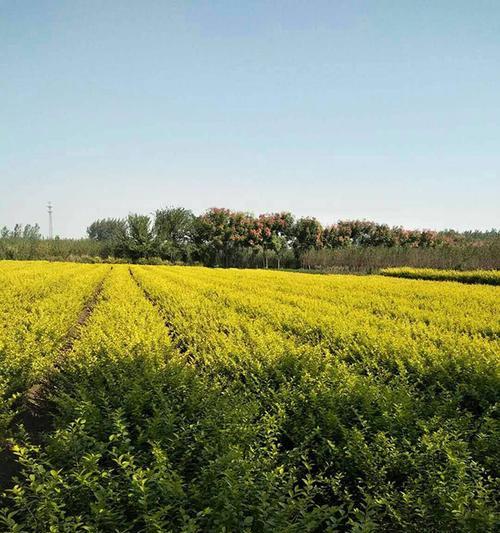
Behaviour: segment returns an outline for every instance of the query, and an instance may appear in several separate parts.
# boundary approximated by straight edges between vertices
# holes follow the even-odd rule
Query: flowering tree
[[[290,212],[280,212],[272,215],[271,226],[272,233],[271,238],[271,249],[276,253],[278,264],[278,268],[280,268],[280,263],[283,255],[290,247],[293,241],[294,217]]]
[[[428,230],[406,230],[401,227],[390,227],[387,225],[364,220],[345,220],[324,229],[323,234],[323,239],[324,245],[328,248],[333,248],[349,246],[381,246],[390,247],[394,246],[417,247],[421,247],[434,246],[439,241],[436,233]]]
[[[225,267],[229,266],[236,252],[251,243],[258,240],[259,236],[252,219],[251,215],[240,212],[234,212],[224,208],[211,208],[198,218],[196,225],[195,236],[195,241],[209,257],[212,263],[217,263],[221,262]],[[256,233],[252,236],[252,230]]]

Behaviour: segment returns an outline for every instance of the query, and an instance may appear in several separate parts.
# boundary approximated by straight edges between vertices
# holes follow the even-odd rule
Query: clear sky
[[[53,201],[55,232],[63,236],[81,236],[94,218],[126,216],[129,212],[149,213],[164,205],[184,205],[197,213],[215,205],[258,213],[288,209],[298,215],[315,216],[326,224],[342,218],[363,218],[415,228],[488,228],[500,226],[500,0],[282,1],[88,1],[0,0],[0,225],[38,222],[47,233],[46,202]]]

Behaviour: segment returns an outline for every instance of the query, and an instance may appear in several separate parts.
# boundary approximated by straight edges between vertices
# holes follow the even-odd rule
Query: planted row
[[[109,267],[69,264],[49,265],[45,263],[33,263],[19,267],[12,263],[0,267],[2,282],[0,289],[0,336],[0,442],[5,438],[8,425],[14,413],[12,409],[16,399],[31,385],[43,377],[50,369],[67,339],[68,332],[74,327],[83,308]]]
[[[496,270],[479,270],[467,271],[447,270],[403,267],[401,268],[387,268],[380,271],[381,274],[387,276],[438,281],[453,281],[472,284],[477,284],[500,285],[500,271]]]

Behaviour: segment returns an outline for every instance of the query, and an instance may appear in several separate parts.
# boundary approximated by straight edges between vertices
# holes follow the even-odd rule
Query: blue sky
[[[93,219],[136,212],[148,213],[163,205],[181,205],[199,212],[213,205],[259,213],[285,209],[329,223],[344,218],[363,218],[410,227],[490,228],[499,226],[500,170],[500,3],[496,1],[248,1],[172,2],[0,0],[0,224],[37,222],[47,231],[46,202],[54,202],[55,232],[63,236],[80,236]]]

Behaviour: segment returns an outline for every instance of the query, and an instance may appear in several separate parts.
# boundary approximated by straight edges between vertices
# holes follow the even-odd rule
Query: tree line
[[[149,215],[131,214],[124,218],[107,218],[94,221],[87,229],[87,239],[43,239],[38,224],[16,224],[12,230],[6,227],[0,228],[0,259],[39,259],[94,262],[98,261],[123,262],[203,264],[208,266],[328,269],[356,271],[372,271],[385,266],[427,266],[435,268],[498,268],[500,239],[499,230],[458,232],[454,231],[409,230],[399,226],[391,226],[364,220],[342,220],[332,225],[324,226],[314,217],[295,218],[289,211],[256,215],[222,208],[212,208],[197,216],[189,210],[181,207],[164,207]]]
[[[270,262],[278,268],[300,266],[302,256],[312,250],[333,249],[355,247],[385,247],[426,248],[455,245],[474,239],[479,240],[499,235],[499,231],[461,233],[451,230],[440,232],[429,230],[411,230],[364,220],[344,220],[325,227],[314,217],[295,218],[291,212],[281,212],[256,215],[224,208],[212,208],[197,217],[188,209],[180,207],[168,207],[157,210],[152,216],[131,213],[126,219],[108,218],[94,221],[87,229],[88,238],[106,243],[110,255],[136,261],[142,258],[157,258],[171,262],[200,263],[211,266],[257,266],[268,267]]]
[[[29,224],[24,225],[19,223],[16,223],[13,229],[9,229],[7,226],[3,226],[0,230],[0,239],[15,239],[38,240],[42,238],[40,227],[37,223],[33,225]]]

